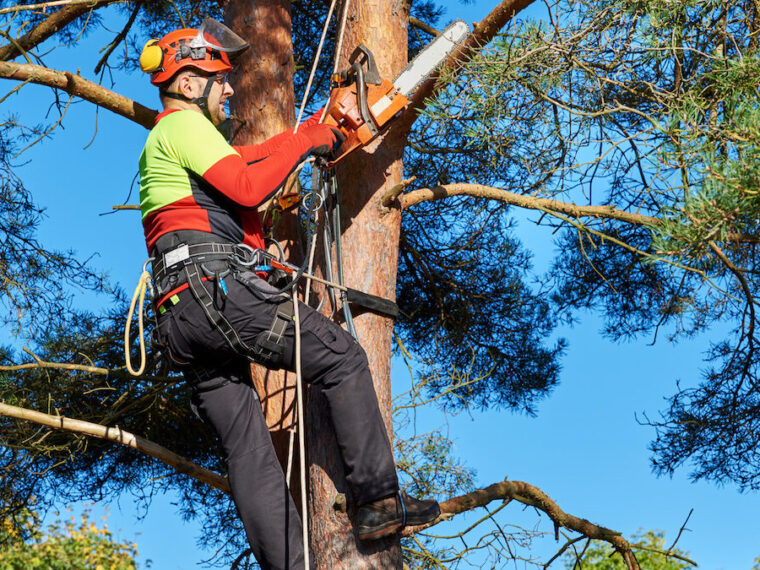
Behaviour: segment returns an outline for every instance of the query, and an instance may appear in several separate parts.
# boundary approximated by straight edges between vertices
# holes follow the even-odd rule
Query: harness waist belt
[[[259,263],[260,255],[260,250],[255,250],[248,246],[242,244],[220,243],[210,242],[195,244],[184,244],[158,255],[153,264],[153,276],[155,281],[159,282],[171,275],[180,272],[184,266],[191,264],[201,264],[212,261],[233,261],[240,266],[250,266]]]
[[[210,243],[182,244],[163,253],[156,253],[152,264],[154,285],[158,293],[157,298],[164,298],[170,292],[179,290],[186,287],[187,280],[184,268],[190,265],[198,265],[205,277],[224,278],[232,268],[244,269],[253,267],[261,263],[265,255],[263,251],[253,249],[247,245],[239,244],[208,242]]]

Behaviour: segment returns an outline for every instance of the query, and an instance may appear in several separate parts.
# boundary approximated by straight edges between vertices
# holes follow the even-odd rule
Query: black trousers
[[[166,312],[158,318],[159,336],[175,357],[191,363],[205,378],[203,384],[214,388],[194,391],[193,403],[201,417],[213,426],[221,441],[228,466],[230,488],[252,550],[262,568],[304,568],[300,519],[288,491],[283,473],[275,454],[257,395],[250,382],[247,360],[234,352],[211,323],[189,290],[180,293],[178,304],[165,303]],[[320,388],[328,401],[336,436],[355,503],[360,505],[395,494],[399,488],[390,444],[380,412],[365,353],[358,343],[340,327],[303,303],[299,303],[301,335],[301,364],[303,379]],[[275,290],[252,272],[242,271],[226,276],[225,281],[227,293],[213,280],[204,283],[216,304],[247,345],[252,345],[257,335],[271,326],[279,304],[287,300],[289,296],[274,294]],[[286,332],[286,346],[283,369],[294,370],[294,327],[291,323]]]

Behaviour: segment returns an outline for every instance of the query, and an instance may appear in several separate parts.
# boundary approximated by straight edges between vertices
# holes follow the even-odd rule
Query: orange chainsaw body
[[[407,107],[408,99],[388,80],[379,78],[370,52],[365,47],[363,53],[369,53],[370,72],[365,82],[364,73],[355,71],[356,64],[348,71],[335,76],[324,122],[338,128],[345,135],[346,139],[341,146],[338,157],[324,166],[328,168],[332,167],[347,155],[356,149],[367,144],[379,135],[401,111]]]

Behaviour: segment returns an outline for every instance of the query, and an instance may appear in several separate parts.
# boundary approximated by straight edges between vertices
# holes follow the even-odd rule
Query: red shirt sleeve
[[[203,178],[219,191],[240,206],[247,208],[256,208],[277,191],[291,173],[311,153],[312,145],[308,137],[299,132],[294,135],[291,130],[280,134],[259,145],[244,147],[235,147],[239,153],[240,148],[252,150],[224,157],[211,166],[202,174]]]
[[[236,146],[233,147],[241,156],[245,162],[250,163],[258,161],[276,152],[283,142],[293,135],[294,128],[291,128],[283,132],[268,139],[262,143],[254,145]],[[300,125],[299,130],[317,124],[322,115],[323,109],[321,108],[315,113]]]

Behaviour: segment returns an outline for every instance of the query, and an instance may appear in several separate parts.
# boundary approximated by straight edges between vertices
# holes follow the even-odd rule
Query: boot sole
[[[385,537],[395,533],[400,530],[402,526],[400,521],[393,521],[379,528],[375,528],[369,532],[360,530],[358,536],[360,540],[373,540]]]

